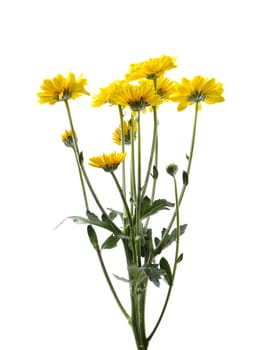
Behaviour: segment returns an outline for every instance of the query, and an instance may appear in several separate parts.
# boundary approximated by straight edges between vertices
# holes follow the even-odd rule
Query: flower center
[[[140,111],[144,109],[148,106],[150,105],[145,101],[144,101],[143,97],[139,97],[141,98],[137,101],[133,101],[129,100],[128,103],[128,104],[133,111]]]
[[[70,99],[72,95],[72,92],[68,90],[64,90],[59,93],[58,94],[58,101],[64,101]]]
[[[205,100],[206,96],[202,91],[196,91],[192,93],[189,97],[189,101],[197,102],[201,102]]]

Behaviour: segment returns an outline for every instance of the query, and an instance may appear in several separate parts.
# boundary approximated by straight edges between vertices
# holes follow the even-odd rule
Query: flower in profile
[[[125,85],[128,85],[128,82],[124,80],[117,80],[106,86],[108,87],[101,88],[99,93],[93,96],[92,105],[92,107],[99,107],[107,103],[111,104],[112,105],[116,104],[114,100],[114,98]]]
[[[73,147],[74,146],[73,135],[71,130],[65,130],[64,134],[61,135],[61,138],[63,142],[65,145],[65,146],[69,147]],[[77,141],[77,136],[76,139]]]
[[[39,98],[39,103],[41,104],[48,103],[52,105],[60,101],[65,101],[71,99],[75,99],[79,97],[84,94],[85,95],[90,95],[88,91],[84,88],[88,84],[86,79],[81,74],[77,79],[73,73],[69,72],[67,78],[59,74],[52,79],[48,79],[44,80],[40,88],[42,91],[37,94]]]
[[[127,144],[127,145],[131,143],[131,133],[132,125],[132,121],[131,119],[127,121],[123,120],[123,124],[124,140],[125,144]],[[122,140],[121,125],[114,130],[112,139],[116,145],[121,145]],[[133,139],[135,140],[138,128],[137,122],[134,118],[133,121]]]
[[[128,106],[134,112],[145,110],[149,106],[156,106],[162,103],[160,96],[156,94],[153,86],[149,81],[144,81],[139,85],[133,85],[131,84],[125,85],[123,89],[115,96],[115,103],[124,107]]]
[[[99,168],[101,168],[106,171],[109,172],[116,170],[119,165],[125,158],[127,154],[126,152],[122,152],[118,153],[114,152],[110,154],[105,154],[104,152],[101,156],[93,157],[89,159],[89,165]]]
[[[199,104],[199,108],[201,108],[201,102],[204,102],[208,104],[212,104],[225,101],[222,95],[223,91],[222,83],[217,83],[214,78],[210,79],[199,76],[195,76],[193,79],[189,80],[187,78],[183,78],[181,84],[177,83],[176,92],[171,96],[171,100],[179,103],[178,107],[178,111],[182,111],[190,105],[197,103]]]
[[[135,64],[136,63],[131,64],[128,72],[125,76],[126,79],[130,81],[144,78],[151,79],[155,79],[159,77],[165,73],[167,71],[177,67],[176,61],[176,57],[169,56],[165,55],[163,55],[158,58],[151,58],[145,61]]]

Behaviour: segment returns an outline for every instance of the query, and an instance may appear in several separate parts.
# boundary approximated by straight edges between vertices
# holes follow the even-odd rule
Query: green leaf
[[[111,249],[117,246],[117,244],[120,239],[121,238],[117,236],[112,234],[112,235],[109,236],[102,245],[101,248],[102,249]]]
[[[118,280],[124,282],[129,283],[129,280],[125,278],[118,276],[114,274],[112,275]]]
[[[184,185],[188,185],[189,181],[188,177],[188,173],[185,171],[184,170],[182,175],[183,183]]]
[[[155,255],[157,255],[161,253],[161,251],[169,246],[174,242],[176,242],[176,234],[177,232],[176,227],[172,232],[165,237],[164,238],[161,243],[160,238],[155,237],[154,240],[156,248],[155,249]],[[186,227],[187,229],[187,224],[183,224],[185,225],[180,225],[180,236],[185,233]],[[164,228],[161,234],[163,238],[163,236],[164,234],[166,229]],[[159,245],[160,243],[160,247]]]
[[[153,169],[153,171],[151,175],[154,179],[158,179],[158,177],[159,173],[157,168],[154,164]]]
[[[158,287],[160,286],[160,282],[161,276],[166,274],[165,271],[165,270],[158,268],[158,264],[146,264],[142,266],[142,268],[143,270],[151,282],[152,282]]]
[[[102,220],[101,220],[93,213],[89,211],[87,213],[88,219],[90,224],[98,226],[106,229],[110,231],[115,234],[120,234],[121,232],[114,224],[107,215],[102,214]]]
[[[123,213],[110,208],[106,208],[110,211],[109,216],[109,217],[112,221],[113,220],[118,216],[122,219],[123,219]]]
[[[98,241],[96,233],[94,229],[91,225],[88,225],[87,228],[87,232],[92,245],[94,248],[94,249],[98,250],[99,248]]]
[[[181,253],[177,259],[176,261],[178,265],[179,262],[180,263],[183,259],[183,253]]]
[[[89,222],[90,221],[86,218],[79,216],[71,216],[67,217],[60,222],[54,229],[55,230],[65,222],[65,221],[70,219],[71,220],[75,223],[80,224],[88,224]]]
[[[141,219],[143,219],[157,213],[158,212],[162,210],[167,210],[170,208],[168,207],[173,207],[174,205],[175,204],[171,203],[164,199],[160,199],[156,200],[153,202],[146,196],[145,196],[142,201],[141,204],[141,209],[140,211],[141,215]]]
[[[80,164],[82,164],[84,160],[83,153],[84,152],[80,152],[79,156],[79,160]]]
[[[162,257],[160,260],[160,268],[165,271],[165,278],[168,284],[172,286],[173,280],[171,269],[169,264],[167,260],[165,259],[167,258]]]

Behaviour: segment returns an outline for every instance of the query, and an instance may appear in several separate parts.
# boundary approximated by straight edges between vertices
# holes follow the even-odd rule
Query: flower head
[[[39,103],[41,104],[48,103],[52,105],[60,101],[65,101],[71,99],[75,99],[79,97],[84,94],[86,95],[90,95],[88,91],[86,91],[85,86],[88,84],[86,80],[81,74],[77,79],[73,73],[69,72],[67,77],[63,77],[60,73],[52,79],[48,79],[44,80],[40,88],[43,90],[36,95],[39,97]]]
[[[165,73],[167,71],[177,67],[177,63],[175,65],[176,57],[169,56],[165,55],[160,56],[162,57],[156,58],[151,58],[145,61],[135,64],[131,64],[128,73],[125,75],[126,79],[130,81],[144,78],[151,79],[155,79],[159,77]]]
[[[116,170],[119,165],[125,158],[127,154],[126,152],[122,152],[118,153],[114,152],[110,154],[105,154],[104,152],[101,156],[93,157],[89,159],[89,165],[99,168],[101,168],[108,172],[112,172],[112,171]]]
[[[160,96],[156,94],[153,85],[148,81],[143,81],[142,85],[134,85],[128,84],[123,87],[115,97],[116,104],[120,105],[124,107],[128,106],[134,112],[145,110],[149,106],[156,106],[162,103]]]
[[[65,130],[64,134],[61,135],[61,138],[63,142],[66,145],[64,146],[70,147],[74,147],[73,136],[72,131],[70,130]],[[77,141],[77,136],[76,139]]]
[[[131,133],[132,125],[132,121],[131,119],[127,121],[123,120],[123,124],[124,140],[125,144],[130,144],[131,142]],[[121,129],[121,125],[114,130],[112,140],[113,138],[114,143],[118,145],[121,145],[122,140]],[[134,118],[133,123],[133,136],[134,140],[135,140],[138,127],[137,122]]]
[[[197,103],[199,104],[199,108],[202,101],[208,104],[212,104],[225,101],[222,95],[223,91],[222,83],[217,83],[214,78],[210,79],[199,76],[195,76],[193,79],[189,80],[187,78],[183,78],[181,84],[177,84],[176,91],[171,97],[171,100],[179,103],[178,107],[178,111],[182,111],[190,105]]]
[[[106,86],[108,87],[101,88],[99,93],[93,96],[92,107],[99,107],[107,103],[111,105],[116,104],[114,98],[125,85],[128,85],[128,82],[124,80],[117,80]]]

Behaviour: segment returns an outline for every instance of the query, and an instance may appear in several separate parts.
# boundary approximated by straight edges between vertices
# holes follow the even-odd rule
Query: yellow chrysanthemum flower
[[[73,147],[74,146],[73,141],[73,135],[71,130],[65,130],[64,134],[61,135],[61,138],[62,140],[65,145],[65,146],[69,147]],[[76,139],[77,141],[77,136]]]
[[[145,110],[149,106],[156,106],[162,103],[160,96],[156,94],[153,86],[149,81],[145,81],[140,85],[130,85],[132,84],[125,85],[123,89],[115,96],[115,103],[124,107],[128,106],[134,112]]]
[[[145,61],[135,64],[131,64],[128,73],[125,75],[126,79],[130,81],[144,78],[151,79],[155,79],[159,77],[165,73],[167,71],[177,67],[176,61],[176,57],[169,56],[165,55],[160,56],[162,57],[156,58],[151,58]]]
[[[114,98],[125,85],[128,85],[128,82],[124,80],[117,80],[106,86],[108,87],[101,88],[99,93],[93,96],[92,105],[92,107],[99,107],[107,103],[111,105],[116,104],[114,100]]]
[[[132,121],[131,119],[127,121],[123,120],[123,124],[124,138],[125,144],[130,144],[131,142],[131,129]],[[121,131],[121,126],[118,126],[113,133],[113,135],[112,139],[116,145],[121,145],[122,140]],[[133,135],[135,141],[137,131],[138,129],[137,121],[134,119],[133,124]]]
[[[84,94],[86,95],[90,95],[88,91],[86,91],[85,86],[88,84],[86,80],[81,74],[77,79],[73,73],[69,72],[67,77],[65,77],[60,74],[58,74],[55,78],[51,79],[46,79],[40,87],[42,91],[37,94],[39,98],[39,103],[41,104],[48,103],[52,105],[59,101],[63,101],[71,99],[75,99],[79,97]]]
[[[119,165],[125,158],[127,154],[126,152],[122,152],[118,153],[114,152],[110,154],[105,154],[104,152],[101,156],[93,157],[89,159],[89,165],[99,168],[101,168],[108,172],[112,172],[112,171],[116,170]]]
[[[225,101],[222,95],[224,90],[223,91],[222,83],[217,83],[214,78],[210,79],[200,76],[196,76],[191,80],[186,79],[188,78],[183,78],[181,84],[177,84],[176,91],[171,97],[171,100],[179,103],[178,107],[178,111],[182,111],[190,105],[197,103],[199,104],[199,108],[201,108],[201,102],[204,102],[208,104],[212,104]]]

